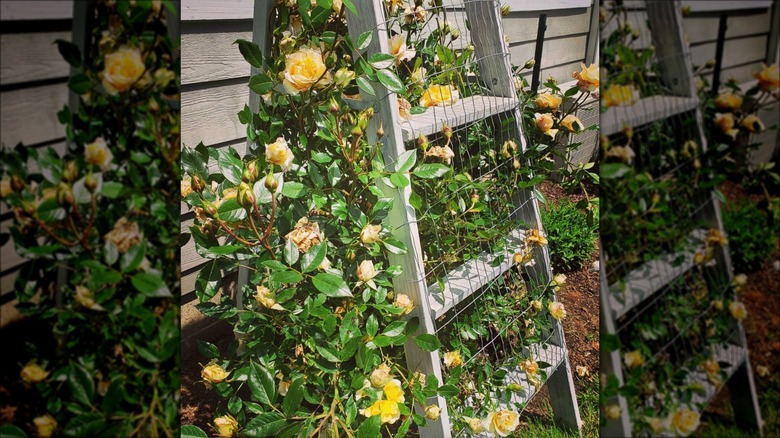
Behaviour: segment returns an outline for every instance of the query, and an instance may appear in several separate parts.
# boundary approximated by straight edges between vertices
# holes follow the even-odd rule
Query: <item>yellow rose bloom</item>
[[[360,239],[362,243],[367,244],[373,244],[379,240],[379,234],[381,230],[381,225],[374,225],[368,224],[361,230],[360,235]]]
[[[37,435],[42,438],[48,438],[52,436],[58,425],[57,421],[50,415],[46,413],[46,415],[33,418],[33,423],[36,427]]]
[[[622,411],[622,409],[616,404],[612,404],[608,406],[607,406],[605,410],[605,414],[608,419],[613,421],[619,419],[621,415]]]
[[[690,435],[699,427],[699,415],[697,412],[684,408],[672,414],[669,418],[669,430],[675,434],[676,436],[683,437]]]
[[[107,171],[112,164],[113,156],[106,143],[102,137],[97,137],[94,142],[90,143],[85,146],[85,160],[89,163],[98,166],[103,171]]]
[[[483,421],[477,418],[464,417],[464,421],[465,420],[470,430],[473,434],[477,434],[485,432],[486,430],[485,426]]]
[[[735,121],[732,113],[715,113],[715,123],[719,126],[723,133],[732,137],[732,138],[736,138],[738,131],[737,129],[733,129],[735,124]]]
[[[23,367],[20,373],[20,377],[27,383],[38,383],[44,380],[49,374],[47,371],[40,366],[34,363],[29,363]]]
[[[538,374],[539,370],[539,364],[534,361],[530,359],[528,359],[521,363],[521,367],[526,373],[530,375],[534,375]]]
[[[381,423],[385,423],[394,424],[400,417],[400,411],[397,403],[387,400],[377,400],[368,408],[360,411],[366,417],[371,417],[379,414]]]
[[[752,114],[745,117],[740,124],[741,127],[743,127],[751,133],[755,133],[763,131],[765,127],[760,118],[756,114]]]
[[[191,178],[187,177],[181,181],[181,197],[184,198],[190,194],[193,193],[192,183],[191,182]]]
[[[384,364],[380,364],[370,375],[370,381],[373,386],[377,388],[384,388],[392,379],[391,371],[390,367]]]
[[[340,88],[344,88],[348,86],[351,81],[355,78],[355,72],[344,67],[341,67],[335,74],[334,81]]]
[[[606,107],[621,106],[625,106],[632,105],[636,101],[635,89],[630,85],[610,85],[601,96]]]
[[[733,317],[738,320],[742,320],[746,318],[747,312],[745,305],[741,302],[737,301],[732,301],[729,305],[729,310]]]
[[[232,437],[238,430],[238,424],[237,420],[233,417],[228,414],[223,416],[215,418],[214,423],[219,437],[224,438]]]
[[[405,294],[400,293],[397,294],[393,303],[394,306],[405,310],[402,315],[410,314],[413,309],[414,305],[410,298]]]
[[[223,368],[215,363],[213,363],[202,368],[201,377],[205,380],[211,383],[220,383],[224,381],[228,376],[228,372]]]
[[[258,285],[256,288],[256,293],[255,298],[259,305],[267,309],[278,310],[284,310],[284,308],[276,302],[275,297],[275,293],[268,288],[264,286]]]
[[[654,434],[659,435],[667,430],[666,423],[663,419],[655,417],[645,417],[645,421],[650,427]]]
[[[579,377],[585,377],[589,375],[589,371],[587,367],[585,366],[576,365],[576,371]]]
[[[445,366],[449,368],[456,367],[462,365],[463,361],[460,352],[456,350],[457,351],[451,351],[444,353],[443,358]]]
[[[544,245],[548,244],[548,241],[538,229],[529,229],[526,234],[526,242],[528,245],[540,247]]]
[[[578,80],[578,85],[582,91],[594,92],[598,88],[600,83],[599,78],[599,69],[596,64],[592,64],[586,68],[585,63],[581,63],[581,71],[572,73],[572,77]]]
[[[115,96],[117,93],[126,91],[145,73],[145,66],[141,56],[141,52],[139,48],[122,46],[114,52],[104,56],[104,69],[100,75],[102,79],[102,84],[108,93]]]
[[[459,100],[459,93],[453,86],[447,85],[432,85],[422,93],[420,100],[420,105],[426,107],[452,105]]]
[[[441,410],[438,406],[434,405],[430,405],[425,408],[425,417],[433,421],[437,421],[438,420],[440,416]]]
[[[634,351],[626,352],[623,359],[625,364],[629,369],[637,367],[643,365],[644,361],[640,351],[636,350]]]
[[[0,181],[0,198],[4,198],[11,194],[13,191],[10,178],[8,176],[4,176]]]
[[[565,309],[563,303],[557,302],[549,302],[548,309],[550,313],[555,319],[559,321],[565,318],[567,314]]]
[[[756,371],[759,376],[763,378],[767,377],[771,374],[769,369],[767,366],[763,365],[759,365],[756,367]]]
[[[721,109],[726,109],[735,110],[741,107],[744,99],[740,96],[736,95],[731,92],[723,92],[716,97],[715,102],[716,106]]]
[[[760,88],[765,91],[771,91],[780,87],[780,69],[776,63],[769,66],[762,64],[762,70],[758,72],[754,73],[754,77],[758,80]]]
[[[455,155],[453,150],[448,146],[434,146],[425,151],[425,156],[431,156],[440,159],[448,164],[451,164],[452,159]]]
[[[551,114],[543,113],[535,113],[535,121],[537,126],[542,133],[551,137],[554,138],[558,131],[557,129],[553,129],[554,121]]]
[[[487,431],[496,434],[501,437],[506,437],[519,426],[519,413],[514,411],[506,410],[501,410],[490,413],[486,419],[486,427]]]
[[[295,94],[310,90],[314,85],[323,86],[329,84],[331,81],[330,75],[327,71],[321,52],[318,48],[303,47],[298,51],[288,55],[285,58],[285,63],[284,78],[282,82],[283,86],[288,93]]]
[[[392,379],[384,385],[383,390],[385,400],[395,403],[403,403],[405,399],[401,383],[398,379]]]
[[[367,282],[373,279],[376,275],[376,271],[373,262],[370,260],[363,260],[357,269],[357,275],[359,280],[363,282]]]
[[[286,172],[291,168],[293,160],[293,154],[285,139],[279,136],[274,143],[266,145],[265,157],[268,162],[277,165],[281,167],[282,171]]]
[[[319,227],[318,223],[310,223],[307,217],[302,217],[296,224],[293,230],[286,235],[285,238],[294,242],[299,251],[305,253],[313,246],[321,243],[321,239]]]
[[[583,125],[579,118],[572,114],[569,114],[560,121],[560,125],[564,127],[568,132],[573,133],[578,133],[584,129]]]
[[[541,93],[533,100],[536,106],[541,109],[549,109],[554,110],[558,109],[562,102],[562,98],[560,96],[549,93]]]
[[[395,59],[395,63],[396,65],[405,60],[411,60],[416,54],[415,49],[407,47],[404,36],[401,33],[390,38],[389,43],[390,53]]]

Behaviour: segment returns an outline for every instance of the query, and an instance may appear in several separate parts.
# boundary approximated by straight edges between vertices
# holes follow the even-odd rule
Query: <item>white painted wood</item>
[[[39,80],[59,78],[66,78],[69,73],[69,65],[63,60],[54,43],[56,39],[70,40],[70,32],[42,32],[40,33],[0,34],[0,82],[4,85],[14,84]]]
[[[760,69],[761,64],[764,60],[765,55],[765,51],[768,41],[767,35],[760,35],[760,36],[735,39],[725,41],[722,62],[722,68],[725,70],[730,67],[737,66],[747,63],[752,63],[756,65],[755,70]],[[691,51],[692,61],[694,65],[704,65],[709,60],[715,60],[717,43],[713,42],[690,47]]]
[[[181,39],[182,55],[181,76],[182,84],[193,84],[240,78],[248,78],[249,74],[248,64],[243,58],[234,42],[238,39],[252,40],[251,25],[241,25],[247,30],[231,30],[223,32],[209,32],[187,33],[188,23],[184,23],[185,31]]]
[[[460,126],[511,110],[518,105],[518,99],[512,98],[485,96],[471,96],[459,100],[454,104],[441,107],[430,107],[423,114],[412,115],[408,121],[400,120],[399,123],[402,129],[404,142],[416,139],[419,135],[429,135],[440,131],[443,124],[450,127]]]
[[[501,4],[509,5],[512,11],[546,11],[564,9],[586,8],[591,6],[594,0],[549,0],[545,1],[531,0],[501,0]]]
[[[765,12],[747,15],[729,15],[727,21],[727,28],[725,37],[727,40],[743,36],[769,32],[771,28],[771,15]],[[716,41],[718,35],[719,17],[710,15],[689,15],[683,19],[684,30],[689,42],[693,45],[706,41]]]
[[[236,20],[238,19],[251,20],[253,16],[253,0],[222,0],[218,2],[211,0],[188,0],[183,2],[181,19],[182,21],[201,20]]]
[[[600,123],[600,133],[607,136],[620,132],[626,125],[636,127],[661,120],[681,113],[694,110],[698,105],[698,99],[674,96],[661,96],[657,95],[641,99],[632,105],[611,107],[601,114]]]
[[[209,145],[246,137],[246,126],[240,123],[237,115],[249,101],[249,94],[248,81],[240,83],[218,86],[191,91],[181,94],[181,111],[182,145],[189,147],[195,147],[199,142]]]
[[[44,0],[40,1],[20,0],[3,0],[0,4],[0,20],[6,21],[11,20],[39,20],[68,19],[72,18],[73,4],[73,0]]]
[[[772,0],[726,0],[712,1],[690,0],[682,0],[682,7],[690,7],[691,12],[721,12],[759,8],[764,9],[769,8],[772,4]]]
[[[29,89],[19,89],[0,93],[0,100],[2,104],[2,111],[0,115],[0,142],[11,147],[20,142],[27,144],[36,144],[64,137],[64,127],[58,122],[56,115],[68,101],[68,92],[67,85],[63,83],[43,86]]]

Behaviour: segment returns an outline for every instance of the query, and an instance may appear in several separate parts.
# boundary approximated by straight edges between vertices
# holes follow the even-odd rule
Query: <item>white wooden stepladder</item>
[[[683,27],[680,1],[646,0],[648,22],[660,64],[662,80],[673,94],[643,98],[629,107],[613,107],[601,114],[601,134],[607,136],[618,133],[626,126],[636,129],[641,126],[691,112],[695,114],[697,139],[703,151],[708,149],[703,130],[703,121],[694,80],[690,51],[686,42]],[[624,285],[608,283],[606,269],[600,271],[601,294],[601,334],[617,334],[617,320],[660,291],[673,280],[693,268],[695,264],[691,252],[663,255],[629,272],[623,279]],[[728,342],[729,346],[714,348],[712,352],[716,360],[730,363],[726,369],[732,404],[737,422],[759,431],[762,423],[748,353],[744,329],[741,321],[735,321],[735,334]],[[616,404],[621,408],[620,418],[608,421],[600,430],[600,435],[608,437],[632,437],[632,424],[626,399],[622,395],[607,400],[607,405]],[[711,191],[701,209],[695,214],[710,228],[718,229],[725,236],[720,213],[720,202]],[[620,386],[625,383],[622,371],[620,350],[610,352],[601,349],[601,373],[615,376]],[[715,260],[717,267],[730,284],[733,279],[733,272],[728,245],[715,248]],[[705,384],[705,395],[694,397],[697,401],[708,402],[717,394],[715,386]],[[692,244],[703,241],[704,230],[695,230],[690,237]]]
[[[518,141],[525,151],[525,142],[520,124],[522,120],[509,61],[508,47],[504,40],[498,1],[465,0],[463,6],[472,26],[479,22],[480,31],[471,34],[478,59],[481,79],[489,87],[491,96],[480,96],[451,110],[435,112],[433,108],[404,122],[400,119],[396,96],[380,83],[373,83],[375,97],[363,94],[362,101],[371,103],[376,114],[365,131],[369,142],[376,142],[376,132],[381,123],[384,129],[383,152],[387,168],[394,169],[399,156],[406,151],[405,142],[415,139],[420,134],[427,135],[438,132],[444,124],[452,128],[502,113],[509,113],[515,120],[510,129],[510,136]],[[417,334],[436,334],[434,320],[511,267],[511,263],[504,263],[500,268],[480,273],[478,285],[442,302],[434,299],[434,294],[426,283],[422,252],[415,211],[409,202],[411,185],[402,189],[386,186],[382,190],[396,201],[384,224],[409,249],[405,255],[389,254],[390,263],[403,267],[403,273],[393,280],[395,292],[407,294],[416,306],[411,316],[419,316],[420,324]],[[547,379],[555,421],[567,429],[580,430],[581,422],[561,324],[556,321],[552,333],[549,349],[536,346],[530,348],[549,362],[545,354],[556,360],[552,365],[555,370]],[[372,31],[372,39],[367,49],[368,55],[375,53],[390,53],[387,21],[384,16],[383,0],[361,0],[353,2],[359,14],[346,13],[349,33],[354,41],[365,31]],[[440,351],[427,352],[418,348],[412,339],[404,345],[407,364],[410,369],[434,375],[443,383]],[[255,0],[254,9],[253,40],[266,56],[270,51],[269,21],[272,8],[268,0]],[[422,437],[451,437],[452,429],[445,400],[441,397],[435,397],[427,401],[442,408],[439,421],[428,421],[428,426],[419,430]],[[538,205],[530,190],[523,190],[517,204],[516,219],[542,230]],[[547,247],[533,251],[536,265],[527,272],[537,284],[548,285],[552,277]],[[238,291],[248,282],[248,271],[239,268]],[[259,106],[259,96],[250,92],[250,109]],[[520,401],[530,399],[534,392],[529,392]],[[240,307],[241,292],[236,296]],[[252,68],[252,75],[260,72]]]

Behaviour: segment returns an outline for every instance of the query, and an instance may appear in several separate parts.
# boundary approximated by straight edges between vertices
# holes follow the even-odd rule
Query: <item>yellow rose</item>
[[[733,129],[735,124],[735,121],[731,113],[715,113],[715,123],[719,126],[723,133],[732,137],[732,138],[736,138],[738,131],[737,129]]]
[[[610,146],[605,154],[605,158],[616,158],[628,164],[632,163],[635,156],[633,149],[629,146]]]
[[[211,383],[220,383],[224,381],[228,376],[228,372],[223,368],[215,363],[213,363],[202,368],[201,377],[205,380]]]
[[[549,302],[548,309],[550,313],[555,319],[559,321],[565,318],[567,314],[565,309],[563,303],[557,302]]]
[[[620,418],[622,411],[622,409],[616,404],[612,404],[608,406],[607,406],[605,410],[606,417],[611,420],[616,420]]]
[[[767,377],[770,375],[770,371],[768,367],[763,365],[759,365],[755,368],[757,373],[761,378]]]
[[[0,198],[4,198],[11,194],[13,190],[11,186],[11,181],[9,177],[8,176],[4,176],[0,181]]]
[[[282,171],[286,172],[291,168],[293,160],[293,154],[291,150],[288,146],[286,140],[279,136],[274,143],[266,145],[265,157],[268,162],[277,165],[281,167]]]
[[[37,435],[42,438],[47,438],[52,436],[58,425],[57,421],[50,415],[46,413],[46,415],[33,418],[33,423],[36,427]]]
[[[285,397],[289,390],[289,388],[292,382],[290,381],[285,381],[283,380],[279,382],[278,387],[278,394]]]
[[[373,386],[377,388],[382,388],[389,383],[392,379],[391,371],[390,367],[384,364],[380,364],[370,375],[370,381]]]
[[[376,271],[373,262],[370,260],[363,260],[357,269],[357,275],[359,280],[363,282],[367,282],[373,279],[376,275]]]
[[[398,101],[399,113],[400,118],[404,120],[410,120],[411,116],[411,105],[409,101],[402,97],[400,97],[396,100]]]
[[[27,383],[38,383],[44,380],[48,376],[49,372],[48,372],[40,366],[34,363],[29,363],[23,367],[20,373],[20,377]]]
[[[780,87],[780,70],[777,63],[769,66],[762,64],[762,71],[754,73],[754,77],[758,80],[760,88],[765,91],[771,91]]]
[[[92,310],[101,311],[105,309],[97,303],[94,298],[94,294],[91,290],[86,287],[77,284],[75,298],[78,304],[88,309]]]
[[[756,114],[752,114],[745,117],[740,124],[741,127],[743,127],[752,133],[762,132],[765,128],[765,127],[760,118]]]
[[[734,276],[733,283],[734,288],[737,289],[741,288],[743,286],[747,283],[748,278],[746,274],[742,273]]]
[[[549,109],[554,110],[558,109],[562,102],[562,98],[560,96],[549,93],[540,93],[534,100],[534,102],[538,108],[543,109]]]
[[[513,140],[506,140],[502,146],[501,152],[503,157],[508,158],[512,157],[516,152],[518,148],[517,143]]]
[[[484,425],[483,421],[477,418],[463,417],[467,424],[470,430],[473,434],[477,434],[482,433],[486,431],[485,425]]]
[[[406,44],[404,36],[400,34],[390,37],[389,46],[390,50],[390,54],[395,58],[395,63],[396,65],[405,60],[411,60],[416,54],[415,48],[408,48]]]
[[[296,224],[293,230],[285,236],[286,239],[293,241],[299,250],[301,252],[305,253],[314,245],[321,243],[321,239],[319,227],[317,223],[310,223],[307,217],[302,217]]]
[[[568,131],[572,133],[577,133],[583,130],[584,127],[580,119],[572,114],[569,114],[561,120],[560,125],[564,127]]]
[[[393,305],[398,308],[404,309],[403,315],[409,314],[413,310],[414,306],[408,295],[401,293],[396,295]]]
[[[344,88],[348,86],[351,81],[355,78],[355,72],[344,67],[335,72],[334,81],[340,88]]]
[[[426,107],[452,105],[459,99],[459,93],[453,86],[447,85],[432,85],[422,93],[420,100],[420,105]]]
[[[423,84],[426,76],[427,74],[427,69],[423,67],[418,67],[412,72],[411,77],[412,83],[417,84]]]
[[[284,308],[275,301],[275,293],[268,288],[264,286],[258,285],[256,288],[256,293],[255,298],[259,305],[268,309],[279,310],[284,310]]]
[[[526,242],[528,245],[540,247],[544,245],[548,244],[548,241],[538,229],[529,229],[526,233]]]
[[[374,225],[368,224],[361,230],[360,235],[360,239],[362,243],[367,244],[373,244],[379,240],[379,234],[381,230],[381,225]]]
[[[586,68],[585,63],[581,63],[581,71],[572,73],[572,77],[578,80],[578,85],[582,91],[594,92],[599,86],[599,69],[596,64],[592,64]]]
[[[488,431],[502,437],[506,437],[519,426],[519,413],[514,411],[506,410],[501,410],[490,413],[486,419],[487,426],[486,427]]]
[[[438,406],[434,405],[430,405],[425,408],[425,417],[433,421],[437,421],[438,420],[440,416],[441,410]]]
[[[448,164],[450,164],[455,155],[453,150],[448,146],[434,146],[425,151],[425,156],[431,156],[440,159],[444,161]]]
[[[122,46],[114,52],[104,56],[104,69],[101,73],[102,80],[102,84],[108,93],[115,96],[117,93],[126,91],[145,73],[145,66],[141,56],[141,52],[139,48]]]
[[[113,156],[106,143],[102,137],[97,137],[95,141],[86,145],[85,150],[85,159],[87,162],[100,167],[101,171],[106,171],[111,167]]]
[[[626,352],[623,359],[625,364],[629,369],[637,367],[643,365],[644,361],[640,351],[635,349],[634,351]]]
[[[532,300],[530,303],[531,308],[532,308],[536,311],[540,311],[543,307],[543,305],[541,301],[537,300]]]
[[[740,320],[745,319],[747,315],[747,311],[743,303],[738,301],[732,301],[729,305],[730,312],[735,319]]]
[[[557,129],[553,129],[554,121],[551,114],[543,113],[535,113],[535,121],[537,126],[542,133],[551,137],[554,138],[558,131]]]
[[[191,180],[191,178],[187,177],[181,181],[181,197],[184,198],[193,192]]]
[[[162,68],[158,70],[153,74],[154,83],[157,87],[162,88],[166,87],[170,82],[176,78],[176,73],[166,68]]]
[[[527,374],[532,375],[536,375],[539,371],[539,364],[534,361],[530,359],[524,361],[521,365],[521,367]]]
[[[581,377],[585,377],[589,375],[589,371],[587,367],[585,366],[576,365],[576,371],[580,378]]]
[[[606,107],[621,106],[626,106],[635,103],[636,99],[636,90],[630,85],[610,85],[604,92],[601,97]]]
[[[285,61],[284,79],[282,83],[286,91],[291,94],[297,94],[310,89],[314,86],[325,86],[331,82],[330,75],[327,71],[321,52],[318,48],[303,47],[298,51],[286,56]]]
[[[515,263],[520,264],[524,264],[532,261],[533,255],[532,251],[527,251],[522,248],[517,250],[514,254],[513,258]]]
[[[744,99],[740,96],[736,95],[729,91],[720,94],[716,97],[715,102],[716,106],[721,109],[728,109],[735,110],[741,107]]]
[[[405,399],[401,383],[398,379],[392,379],[384,385],[383,390],[385,400],[395,403],[403,403]]]
[[[566,275],[561,273],[554,276],[553,281],[554,282],[556,286],[561,286],[565,284],[567,279]]]
[[[462,358],[460,352],[456,350],[457,351],[451,351],[444,353],[443,358],[445,366],[450,368],[459,366],[463,364]]]
[[[672,414],[669,419],[669,430],[677,436],[684,437],[689,435],[697,429],[699,425],[699,415],[697,412],[684,408]]]
[[[215,418],[214,423],[218,433],[219,437],[223,438],[232,437],[238,430],[238,424],[237,420],[233,417],[228,414],[223,416]]]
[[[666,423],[663,419],[654,417],[645,417],[644,420],[650,427],[654,434],[659,435],[666,431]]]
[[[376,415],[380,415],[381,424],[387,423],[394,424],[400,417],[400,411],[396,402],[385,400],[377,400],[368,408],[360,411],[366,417],[371,417]]]

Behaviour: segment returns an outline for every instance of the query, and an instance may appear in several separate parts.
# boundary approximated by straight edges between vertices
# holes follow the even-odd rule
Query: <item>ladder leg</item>
[[[547,383],[550,396],[550,404],[553,410],[554,422],[566,430],[581,431],[582,422],[579,411],[572,374],[571,366],[567,355],[563,361],[548,379]]]

